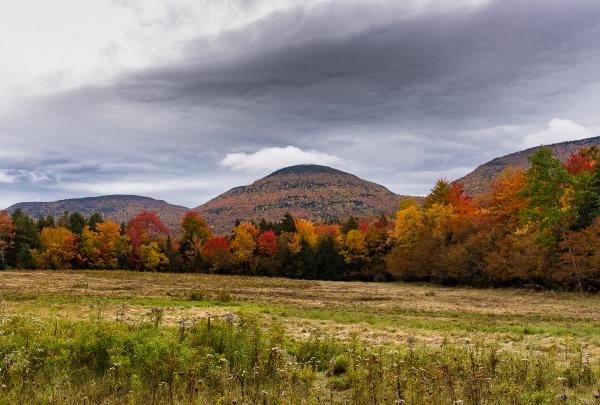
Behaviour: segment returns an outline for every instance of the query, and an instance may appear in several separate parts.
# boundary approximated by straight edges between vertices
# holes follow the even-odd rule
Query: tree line
[[[237,223],[228,235],[214,235],[204,219],[194,212],[188,212],[182,219],[179,232],[175,236],[153,212],[142,211],[127,223],[119,224],[95,214],[86,219],[79,213],[66,213],[56,220],[52,217],[33,219],[18,209],[11,214],[0,213],[0,268],[51,269],[128,269],[142,271],[199,272],[339,280],[413,280],[482,286],[498,286],[531,284],[583,290],[600,289],[600,150],[595,146],[576,152],[563,164],[545,147],[531,156],[529,170],[507,169],[493,183],[490,191],[474,199],[464,194],[461,184],[440,179],[422,203],[410,199],[402,200],[394,222],[383,215],[375,221],[350,218],[343,223],[316,223],[289,215],[277,222]]]

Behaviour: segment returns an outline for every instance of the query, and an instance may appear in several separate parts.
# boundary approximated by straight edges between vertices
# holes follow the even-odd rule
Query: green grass
[[[514,353],[500,352],[492,346],[476,344],[459,346],[447,344],[434,348],[411,344],[388,347],[368,345],[358,339],[342,340],[318,332],[305,339],[288,339],[279,323],[263,328],[251,316],[229,321],[183,320],[178,327],[163,327],[151,322],[141,322],[134,325],[100,320],[88,321],[41,320],[20,316],[2,316],[0,320],[0,404],[27,403],[77,403],[132,404],[173,403],[182,404],[205,403],[318,404],[324,403],[485,404],[522,404],[591,403],[598,387],[599,365],[596,359],[588,359],[577,345],[570,346],[566,352],[541,354],[534,352]],[[555,402],[564,395],[568,400]]]

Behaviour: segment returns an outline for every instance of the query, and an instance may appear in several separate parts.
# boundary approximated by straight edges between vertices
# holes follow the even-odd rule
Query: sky
[[[307,162],[332,166],[382,184],[398,194],[425,195],[440,176],[453,181],[494,157],[534,146],[600,135],[600,3],[596,0],[342,0],[52,0],[0,1],[0,208],[22,201],[41,201],[110,194],[141,194],[194,208],[234,186],[247,184],[279,168]]]

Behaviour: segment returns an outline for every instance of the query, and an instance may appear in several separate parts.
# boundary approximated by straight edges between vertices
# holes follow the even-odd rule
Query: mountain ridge
[[[193,209],[205,217],[215,230],[223,232],[229,229],[237,219],[258,221],[262,219],[273,221],[279,220],[288,212],[294,216],[317,221],[340,220],[350,216],[369,217],[385,213],[390,214],[398,210],[399,202],[408,196],[398,195],[381,185],[360,178],[355,175],[328,166],[304,164],[286,167],[278,170],[248,185],[234,188]]]
[[[156,213],[169,228],[174,229],[178,227],[182,216],[190,209],[179,205],[171,204],[165,201],[144,196],[121,194],[64,199],[47,202],[22,202],[14,204],[7,208],[7,212],[12,212],[18,208],[22,209],[25,213],[33,217],[44,217],[49,215],[57,217],[66,212],[79,212],[85,216],[89,216],[94,213],[99,213],[106,219],[110,219],[118,223],[126,222],[141,211],[151,211]]]
[[[475,169],[469,173],[454,181],[463,185],[466,194],[476,196],[484,193],[490,191],[493,180],[506,168],[511,167],[521,169],[527,169],[529,166],[528,158],[542,147],[548,147],[552,150],[553,154],[563,162],[567,160],[572,154],[583,148],[591,146],[600,146],[600,136],[596,136],[572,141],[568,141],[545,145],[536,146],[494,158],[487,162],[480,165]]]

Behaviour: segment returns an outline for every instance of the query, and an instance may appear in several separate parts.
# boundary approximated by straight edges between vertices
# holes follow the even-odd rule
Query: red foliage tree
[[[258,248],[260,253],[266,256],[274,256],[277,251],[277,239],[275,234],[272,230],[268,230],[261,233],[258,238]]]
[[[208,239],[203,246],[203,252],[206,257],[210,259],[214,258],[218,256],[229,254],[231,249],[229,242],[224,236],[218,236]]]
[[[207,261],[210,263],[212,272],[217,272],[230,266],[232,262],[231,246],[227,238],[220,236],[219,236],[208,239],[203,246],[203,254]]]
[[[445,196],[447,203],[453,206],[458,214],[472,214],[475,210],[472,203],[472,198],[464,194],[464,188],[461,183],[455,182],[451,184],[447,193]]]
[[[158,215],[153,212],[146,211],[142,211],[129,221],[127,228],[127,235],[129,236],[133,249],[137,250],[142,243],[157,241],[162,236],[169,234],[169,229],[161,220]]]
[[[569,158],[564,164],[564,166],[570,174],[579,174],[583,172],[588,172],[593,170],[596,164],[596,162],[588,156],[585,150],[581,150],[572,154]]]

